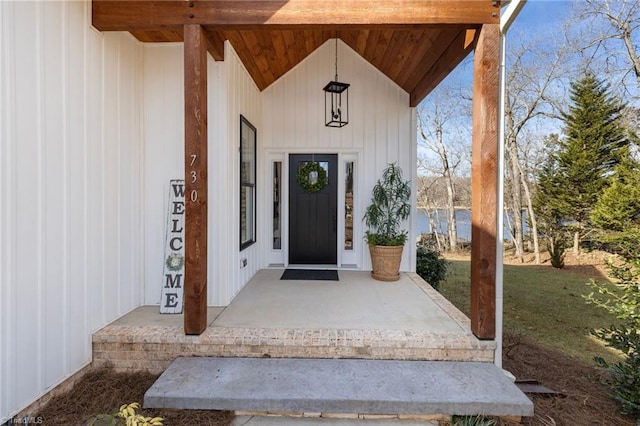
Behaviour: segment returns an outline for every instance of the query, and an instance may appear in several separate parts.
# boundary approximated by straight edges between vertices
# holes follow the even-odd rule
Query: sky
[[[518,43],[517,38],[522,37],[547,37],[563,27],[572,10],[574,1],[570,0],[528,0],[524,7],[510,28],[507,38],[507,49],[513,49]],[[470,90],[473,79],[473,69],[472,56],[470,56],[451,73],[443,82],[443,86],[464,87]],[[458,128],[470,128],[470,118],[466,116],[461,116],[459,121],[453,120],[446,125],[450,130],[445,129],[445,133],[450,132],[447,137],[452,140],[457,138],[468,139],[470,135],[454,131]],[[430,151],[419,146],[419,156],[423,156],[430,163],[439,161],[437,157]],[[423,101],[424,107],[429,109],[432,105],[440,103],[438,96],[435,92],[433,97],[428,97]],[[548,130],[542,133],[558,132],[559,123],[544,123],[545,129],[548,125]],[[464,164],[460,166],[465,168]]]
[[[563,26],[566,19],[571,13],[574,1],[570,0],[528,0],[513,24],[510,28],[511,40],[514,37],[520,37],[524,34],[531,34],[534,38],[542,34],[551,34],[554,30]],[[462,80],[461,86],[465,84],[470,85],[472,80],[472,75],[471,56],[455,70],[450,75],[446,80]]]
[[[591,48],[579,52],[579,48],[586,46],[601,33],[611,31],[611,25],[602,17],[594,17],[592,21],[577,21],[575,7],[581,5],[582,0],[528,0],[509,30],[506,43],[508,73],[517,53],[526,46],[527,50],[520,63],[525,70],[517,81],[528,81],[527,78],[536,78],[537,71],[542,82],[548,67],[558,53],[566,55],[560,65],[560,76],[553,81],[547,91],[549,98],[557,100],[561,108],[565,108],[569,101],[568,96],[569,83],[576,80],[588,70],[595,73],[597,77],[610,86],[613,94],[632,106],[640,105],[639,85],[634,75],[624,46],[619,39],[610,39],[606,44],[598,45],[598,50]],[[433,123],[434,109],[445,111],[452,93],[462,93],[465,99],[470,97],[473,81],[473,55],[469,55],[418,108],[419,120],[423,120],[427,134]],[[443,133],[450,152],[458,146],[464,147],[470,144],[470,133],[458,129],[470,129],[470,106],[461,101],[453,105],[460,105],[462,113],[454,114],[443,126]],[[553,116],[541,115],[528,121],[521,136],[534,145],[551,133],[563,134],[563,123],[558,118],[558,109],[552,110],[546,105],[542,105]],[[430,168],[439,164],[439,158],[419,143],[418,154]],[[640,29],[636,28],[632,36],[635,45],[640,47]],[[619,1],[611,3],[620,7]],[[524,84],[524,88],[536,87]],[[517,83],[514,90],[519,94]],[[524,99],[528,95],[524,89]],[[467,163],[465,170],[471,167]]]
[[[512,27],[513,28],[527,28],[537,32],[540,31],[546,27],[550,30],[564,21],[564,20],[570,13],[573,1],[563,0],[528,0]]]

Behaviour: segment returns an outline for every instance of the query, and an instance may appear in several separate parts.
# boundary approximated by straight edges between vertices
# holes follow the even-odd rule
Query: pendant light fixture
[[[350,84],[344,83],[338,81],[338,38],[336,35],[335,42],[335,77],[334,81],[330,81],[324,88],[325,96],[325,126],[330,127],[343,127],[349,123],[348,91]]]

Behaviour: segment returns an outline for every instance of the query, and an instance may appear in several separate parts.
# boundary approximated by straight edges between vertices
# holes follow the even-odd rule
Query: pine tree
[[[603,192],[599,198],[591,213],[591,222],[596,226],[605,230],[624,232],[628,232],[635,229],[640,229],[640,164],[630,158],[620,163],[616,168],[615,173],[610,179],[611,183]]]
[[[574,253],[579,251],[580,236],[587,226],[591,211],[608,184],[608,178],[614,171],[617,164],[629,155],[629,140],[621,120],[624,107],[610,92],[610,88],[590,73],[581,79],[571,84],[570,97],[572,104],[567,112],[562,115],[565,125],[563,138],[558,139],[557,150],[550,155],[546,165],[538,176],[539,185],[537,199],[537,204],[542,210],[547,209],[552,216],[554,222],[574,223]]]
[[[622,162],[616,167],[615,174],[610,177],[611,184],[605,189],[591,212],[590,221],[601,230],[596,234],[596,239],[605,249],[619,253],[628,258],[640,259],[640,254],[638,250],[640,243],[640,164],[631,157]]]
[[[545,138],[545,144],[551,152],[538,175],[538,183],[537,190],[534,194],[533,204],[538,224],[538,228],[544,235],[547,250],[551,257],[551,263],[554,268],[563,268],[564,260],[566,244],[564,214],[570,207],[566,202],[564,195],[564,191],[559,178],[559,166],[555,152],[560,143],[558,134],[553,134]]]

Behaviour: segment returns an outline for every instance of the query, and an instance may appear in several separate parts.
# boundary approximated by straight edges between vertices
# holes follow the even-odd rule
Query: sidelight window
[[[281,161],[275,161],[273,164],[273,212],[272,216],[273,220],[273,239],[272,248],[275,250],[279,250],[282,248],[281,233],[281,185],[282,163]]]
[[[344,250],[353,250],[353,226],[354,204],[353,202],[354,198],[354,161],[347,161],[345,164],[345,198],[344,202],[345,206],[345,234]]]

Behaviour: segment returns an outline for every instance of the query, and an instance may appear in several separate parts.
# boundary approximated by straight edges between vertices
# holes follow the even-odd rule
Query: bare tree
[[[445,88],[428,98],[420,107],[418,111],[418,134],[419,144],[435,155],[438,166],[431,170],[436,171],[445,182],[446,194],[446,203],[443,207],[446,213],[447,235],[447,246],[449,251],[453,252],[457,250],[456,189],[454,181],[456,171],[462,163],[463,158],[470,158],[464,152],[470,152],[470,148],[460,150],[460,139],[458,121],[460,117],[466,115],[461,110],[466,104],[460,102],[460,97],[451,95],[450,91]]]
[[[444,245],[439,231],[441,228],[441,221],[440,221],[436,190],[436,180],[420,176],[417,183],[417,199],[418,201],[417,208],[425,214],[428,222],[432,241],[435,245],[438,251],[443,251]],[[424,169],[425,159],[420,157],[418,167]]]
[[[562,88],[561,79],[567,58],[566,51],[548,46],[543,46],[541,42],[520,36],[523,42],[518,46],[508,50],[515,53],[509,55],[507,69],[507,95],[505,109],[505,142],[507,193],[505,199],[507,211],[513,221],[512,238],[516,254],[520,261],[524,262],[524,224],[522,213],[525,206],[530,222],[536,264],[540,262],[540,249],[538,240],[537,225],[533,208],[532,191],[532,184],[529,171],[532,167],[525,161],[528,157],[523,155],[522,150],[525,130],[533,123],[541,119],[558,118],[554,92]]]
[[[585,0],[576,3],[576,12],[573,26],[578,30],[569,33],[569,37],[572,43],[586,59],[585,67],[604,71],[609,77],[622,91],[618,94],[623,98],[631,98],[635,100],[640,96],[640,60],[638,42],[638,32],[640,25],[640,0]]]

